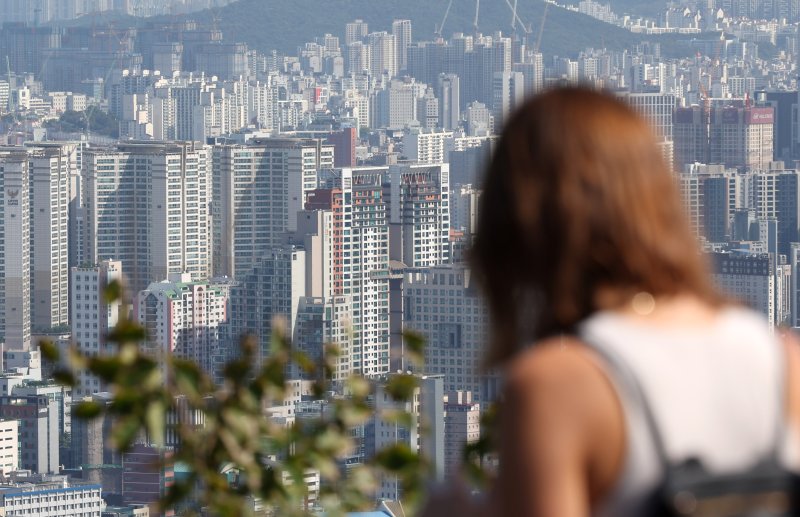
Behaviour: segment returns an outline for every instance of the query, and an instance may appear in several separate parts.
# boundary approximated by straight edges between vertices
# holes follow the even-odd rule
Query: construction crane
[[[517,11],[518,0],[514,0],[512,11],[512,16],[511,25],[512,33],[514,34],[516,33]]]
[[[535,53],[539,53],[544,29],[548,10],[549,2],[545,0],[544,7],[537,37],[533,51]]]
[[[505,0],[507,5],[512,11],[512,16],[514,20],[518,21],[526,34],[531,34],[531,28],[526,26],[522,19],[521,19],[516,11],[516,0],[514,5],[511,4],[510,0]]]
[[[441,22],[436,28],[434,33],[437,39],[442,39],[443,28],[450,11],[453,1],[454,0],[449,0],[447,7]]]
[[[476,0],[475,17],[474,16],[473,27],[473,33],[477,38],[478,30],[479,11],[480,7],[480,0]]]

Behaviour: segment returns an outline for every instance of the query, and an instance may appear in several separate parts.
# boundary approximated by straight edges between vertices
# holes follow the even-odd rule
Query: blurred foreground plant
[[[396,475],[402,486],[407,511],[418,505],[431,469],[425,460],[405,443],[398,443],[378,452],[374,458],[345,472],[338,461],[356,446],[351,430],[364,423],[374,414],[369,401],[371,387],[366,379],[353,376],[343,383],[344,398],[330,395],[330,381],[339,352],[336,346],[328,345],[321,365],[291,347],[284,328],[276,323],[268,356],[258,365],[258,344],[252,336],[241,339],[239,356],[224,366],[224,384],[218,387],[195,363],[148,346],[144,327],[123,317],[108,337],[109,351],[97,356],[82,355],[73,347],[63,361],[53,343],[42,342],[41,349],[45,359],[62,363],[54,376],[61,384],[76,385],[75,371],[84,370],[96,375],[113,395],[109,404],[85,400],[75,406],[72,413],[79,418],[94,418],[108,415],[114,423],[110,446],[124,453],[145,436],[147,444],[166,446],[167,415],[186,409],[203,412],[204,424],[196,427],[179,420],[169,428],[176,445],[162,462],[185,467],[189,475],[174,481],[160,502],[162,509],[186,508],[187,516],[203,508],[211,515],[234,516],[245,515],[254,497],[260,500],[265,508],[281,515],[306,515],[310,510],[302,503],[310,497],[305,478],[309,471],[319,471],[321,480],[319,501],[329,516],[373,508],[380,475]],[[330,411],[320,419],[296,419],[293,425],[282,425],[266,417],[263,409],[270,404],[279,404],[286,398],[286,372],[291,361],[314,380],[313,392],[316,398],[327,400]],[[383,389],[396,401],[410,401],[417,386],[417,378],[409,373],[390,376]],[[421,365],[423,340],[415,334],[405,335],[410,361]],[[415,425],[410,414],[402,410],[380,416],[401,426]],[[112,284],[105,294],[108,302],[120,299],[122,293],[119,284]]]

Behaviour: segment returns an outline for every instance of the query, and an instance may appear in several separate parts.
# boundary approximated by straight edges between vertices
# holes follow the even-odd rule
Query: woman
[[[524,105],[507,124],[485,182],[472,263],[488,298],[493,325],[489,365],[504,369],[506,382],[499,433],[500,474],[484,514],[532,516],[645,515],[645,497],[658,486],[662,472],[641,412],[603,357],[619,356],[635,374],[651,406],[670,461],[698,458],[713,472],[735,472],[747,468],[775,447],[776,428],[786,419],[795,440],[800,426],[800,354],[796,345],[776,339],[759,316],[724,301],[716,292],[684,214],[674,179],[646,123],[615,97],[577,87],[547,91]],[[793,462],[787,447],[781,447],[784,461]]]

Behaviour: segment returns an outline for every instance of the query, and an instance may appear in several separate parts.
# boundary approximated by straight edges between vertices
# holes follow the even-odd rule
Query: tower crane
[[[512,18],[511,23],[512,33],[516,33],[517,11],[518,0],[514,0],[512,11]]]
[[[479,11],[480,7],[480,0],[476,0],[475,17],[474,16],[473,27],[473,33],[477,38],[478,30]]]
[[[537,54],[540,50],[541,42],[545,24],[548,10],[549,2],[545,0],[544,7],[537,37],[533,51]]]
[[[526,34],[531,34],[531,28],[526,26],[522,19],[521,19],[516,11],[516,0],[513,6],[509,0],[505,0],[506,4],[512,11],[512,19],[518,21]],[[512,29],[516,26],[512,25]]]
[[[453,1],[454,0],[449,0],[447,7],[441,22],[437,27],[434,33],[438,40],[442,38],[443,28],[450,11]]]

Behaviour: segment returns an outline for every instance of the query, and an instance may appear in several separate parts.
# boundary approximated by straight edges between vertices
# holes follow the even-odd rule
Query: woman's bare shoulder
[[[789,419],[795,429],[800,431],[800,340],[797,335],[792,331],[786,331],[783,340],[786,352],[787,371],[788,375],[786,390],[787,396],[787,408]]]
[[[550,479],[558,471],[570,479],[577,474],[586,484],[582,490],[586,500],[593,503],[602,499],[614,484],[619,474],[624,446],[624,420],[621,407],[610,382],[589,348],[574,337],[556,337],[538,343],[515,357],[508,366],[504,405],[506,414],[504,440],[513,445],[513,459],[516,475],[526,474],[527,470],[547,472]],[[519,452],[527,449],[531,451],[527,456]]]
[[[577,338],[572,336],[548,338],[537,343],[520,353],[507,364],[506,375],[507,386],[511,389],[519,388],[571,386],[575,388],[587,387],[598,382],[605,382],[605,375],[591,350]]]

